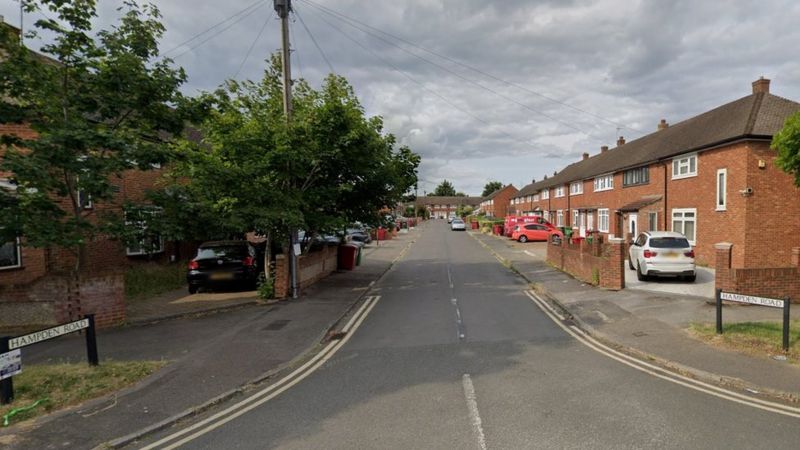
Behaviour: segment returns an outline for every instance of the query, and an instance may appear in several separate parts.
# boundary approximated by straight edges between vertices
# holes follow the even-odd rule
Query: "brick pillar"
[[[791,258],[792,266],[796,268],[800,269],[800,247],[794,247],[793,249],[792,247]]]
[[[623,250],[623,239],[619,238],[609,238],[607,248],[607,258],[604,258],[603,264],[607,267],[601,267],[600,272],[600,286],[608,289],[620,290],[625,287],[624,275],[625,271],[624,262],[625,258]]]
[[[289,293],[289,278],[288,261],[285,255],[276,255],[275,270],[274,293],[276,299],[286,298]]]
[[[598,256],[601,254],[600,249],[601,249],[600,240],[600,234],[599,232],[595,230],[596,231],[592,231],[592,240],[591,249],[592,247],[591,254],[594,256]]]
[[[731,251],[733,244],[724,242],[715,244],[715,270],[716,274],[715,281],[715,289],[732,290],[733,284],[731,262]]]

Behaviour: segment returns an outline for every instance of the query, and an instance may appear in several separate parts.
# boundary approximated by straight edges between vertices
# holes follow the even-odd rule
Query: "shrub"
[[[154,296],[183,287],[186,283],[186,262],[180,262],[163,265],[157,264],[137,265],[129,269],[125,274],[125,295],[127,300],[137,299]]]

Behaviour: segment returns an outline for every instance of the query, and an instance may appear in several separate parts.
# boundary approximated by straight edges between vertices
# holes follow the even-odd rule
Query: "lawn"
[[[117,391],[131,385],[153,373],[165,365],[167,361],[133,361],[129,362],[105,362],[95,368],[85,363],[77,364],[35,365],[23,366],[23,372],[13,378],[15,398],[11,405],[0,405],[0,425],[4,425],[6,419],[10,424],[29,419]],[[16,409],[21,409],[32,405],[40,400],[38,406],[9,415]]]
[[[782,322],[742,322],[736,323],[723,324],[723,335],[716,335],[714,324],[692,324],[689,331],[697,337],[714,345],[750,354],[766,356],[779,355],[784,355],[782,348]],[[790,322],[789,350],[785,355],[789,361],[795,364],[800,363],[800,320],[795,320]]]
[[[136,266],[129,269],[125,275],[125,295],[127,300],[134,300],[156,296],[163,293],[178,289],[186,285],[186,264],[182,263],[171,263],[166,265],[160,265],[156,264]]]

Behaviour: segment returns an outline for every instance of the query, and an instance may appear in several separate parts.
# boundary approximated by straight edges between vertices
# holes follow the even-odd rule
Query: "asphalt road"
[[[336,355],[312,375],[274,399],[186,444],[185,448],[209,449],[316,448],[699,448],[796,448],[800,439],[800,420],[713,397],[651,376],[614,361],[578,343],[549,320],[524,293],[526,285],[465,233],[450,231],[443,220],[427,224],[420,239],[371,292],[381,298],[362,325]]]

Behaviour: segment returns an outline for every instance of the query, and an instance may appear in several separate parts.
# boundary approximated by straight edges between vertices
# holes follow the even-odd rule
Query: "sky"
[[[419,195],[430,192],[445,178],[459,191],[478,196],[487,182],[495,180],[521,187],[580,159],[583,152],[598,154],[602,145],[614,146],[619,135],[629,141],[655,131],[661,118],[673,124],[752,93],[751,82],[762,76],[772,80],[771,93],[800,102],[800,26],[800,2],[789,0],[740,1],[736,0],[485,0],[292,0],[294,11],[290,23],[294,78],[303,77],[316,87],[331,70],[349,79],[369,116],[383,116],[386,130],[421,156]],[[260,79],[268,55],[280,48],[280,25],[270,0],[155,0],[167,29],[161,50],[187,71],[186,95],[214,89],[227,79]],[[103,28],[115,23],[122,0],[99,0],[97,26]],[[9,24],[20,26],[19,0],[1,0],[0,13]],[[46,11],[24,15],[23,28],[52,13]],[[42,45],[42,39],[26,42],[35,49]]]

